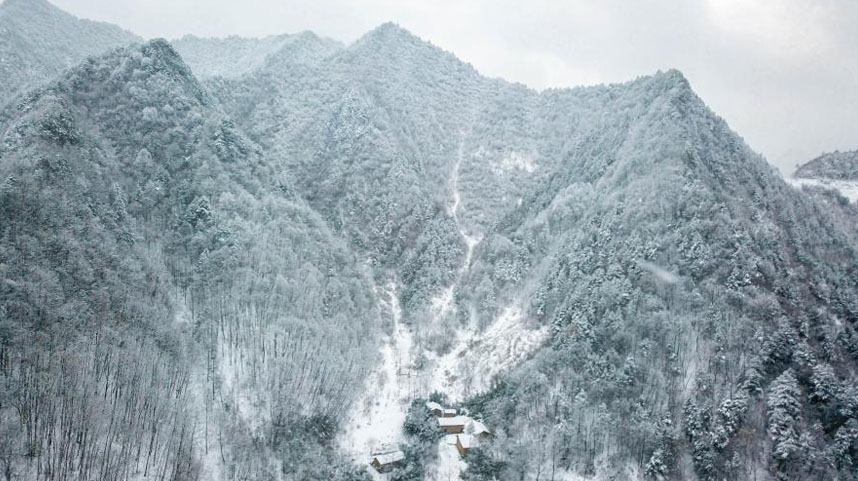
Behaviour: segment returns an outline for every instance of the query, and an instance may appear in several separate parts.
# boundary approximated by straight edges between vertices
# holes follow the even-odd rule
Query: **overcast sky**
[[[456,54],[486,75],[517,81],[538,89],[625,81],[661,69],[678,68],[686,75],[699,95],[758,151],[783,170],[791,172],[794,165],[826,151],[858,149],[858,0],[843,0],[363,0],[52,0],[55,4],[78,16],[115,23],[146,37],[176,38],[188,33],[203,36],[255,36],[309,30],[348,43],[384,21],[394,21],[420,37]]]

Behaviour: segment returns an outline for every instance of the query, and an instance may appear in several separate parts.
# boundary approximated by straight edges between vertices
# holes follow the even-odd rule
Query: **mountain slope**
[[[336,41],[321,38],[310,32],[304,32],[296,35],[281,35],[252,39],[232,36],[227,38],[201,38],[189,35],[171,42],[176,50],[199,78],[205,78],[218,76],[230,78],[239,77],[259,69],[265,65],[278,62],[297,63],[312,63],[331,55],[343,47]]]
[[[374,335],[379,318],[370,283],[350,253],[305,203],[294,196],[287,180],[261,161],[258,147],[242,136],[202,89],[180,58],[165,41],[153,41],[138,48],[122,49],[87,61],[50,86],[35,92],[0,115],[3,218],[0,229],[3,329],[3,461],[11,474],[42,479],[79,479],[316,478],[348,475],[352,468],[334,461],[319,464],[340,417],[374,359]]]
[[[0,6],[0,90],[0,105],[4,104],[17,94],[48,82],[64,71],[76,65],[87,56],[103,53],[111,49],[142,41],[139,37],[110,24],[78,19],[43,0],[5,0]]]
[[[858,180],[858,151],[844,152],[837,152],[824,154],[800,166],[795,172],[794,177],[799,178],[809,178],[839,180]]]
[[[800,166],[788,181],[792,184],[800,187],[805,186],[812,190],[820,190],[824,191],[833,189],[839,194],[853,202],[858,202],[858,151],[838,152],[824,154]]]
[[[540,92],[482,77],[469,66],[389,23],[316,66],[263,70],[238,81],[216,81],[206,84],[242,127],[268,151],[282,153],[283,168],[297,179],[296,189],[362,252],[367,231],[386,248],[399,230],[368,229],[378,217],[406,226],[389,210],[367,209],[376,198],[396,206],[419,204],[420,199],[452,209],[431,223],[448,239],[481,239],[461,269],[432,282],[403,275],[398,262],[379,261],[376,268],[395,271],[404,285],[403,307],[418,338],[412,356],[427,380],[423,390],[444,385],[470,398],[464,405],[499,429],[483,455],[505,462],[474,462],[467,474],[472,479],[523,479],[548,471],[594,476],[752,479],[760,473],[806,479],[849,474],[851,414],[854,359],[850,346],[858,307],[856,233],[821,200],[796,192],[700,101],[680,73],[671,70],[624,84]],[[408,183],[419,195],[381,184],[365,184],[367,178],[396,165],[400,157],[415,170]],[[521,366],[498,369],[485,360],[502,358],[504,350],[547,329],[546,344],[527,347]],[[448,257],[429,256],[425,268],[463,263],[461,251],[447,249]],[[797,408],[775,422],[784,382]],[[425,252],[419,235],[404,242],[405,252]],[[835,391],[823,401],[813,391],[824,381]],[[507,342],[493,334],[509,327],[511,313],[517,316]],[[445,288],[451,289],[452,312],[444,308]],[[855,219],[854,208],[837,215]],[[341,201],[357,197],[353,209]],[[422,290],[416,302],[407,293]]]
[[[89,59],[52,85],[22,97],[0,115],[0,314],[0,433],[0,462],[10,476],[53,479],[366,479],[367,473],[343,459],[341,448],[360,461],[379,430],[399,441],[407,428],[436,441],[431,418],[419,416],[423,398],[446,399],[491,427],[492,437],[466,457],[464,473],[450,448],[432,470],[433,444],[406,447],[406,463],[388,477],[419,480],[434,473],[474,480],[577,479],[850,479],[858,475],[858,348],[858,210],[834,195],[810,195],[793,189],[698,98],[681,72],[669,71],[614,85],[542,91],[483,77],[470,66],[393,24],[384,24],[343,49],[309,34],[254,40],[179,40],[191,67],[163,40]],[[200,85],[190,68],[210,78]]]
[[[472,267],[471,293],[488,284],[491,298],[525,302],[532,322],[552,326],[551,344],[471,406],[495,425],[517,412],[499,444],[506,447],[523,438],[531,448],[501,449],[510,463],[503,475],[560,469],[601,476],[751,479],[763,470],[801,480],[833,476],[835,463],[825,464],[851,415],[833,415],[853,402],[848,390],[821,402],[812,395],[818,372],[826,371],[833,386],[851,386],[854,361],[849,345],[858,304],[855,268],[858,264],[855,232],[830,214],[827,206],[789,188],[772,168],[752,152],[691,92],[686,81],[675,71],[619,86],[594,88],[604,102],[600,110],[615,120],[624,109],[631,121],[598,125],[599,133],[587,132],[573,155],[548,186],[536,190],[488,236]],[[780,460],[768,455],[779,443],[766,419],[768,383],[785,371],[797,376],[800,409],[788,419],[790,433],[802,438],[802,450],[789,449]],[[583,91],[556,92],[572,98]]]

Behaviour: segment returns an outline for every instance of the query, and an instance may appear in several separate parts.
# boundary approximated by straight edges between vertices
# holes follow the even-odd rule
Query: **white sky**
[[[52,0],[56,5],[78,16],[115,23],[145,37],[177,38],[187,33],[203,36],[257,36],[308,30],[349,43],[384,21],[392,21],[473,64],[481,73],[541,88],[624,81],[662,69],[677,68],[686,75],[699,95],[753,147],[781,169],[791,172],[794,166],[825,151],[858,149],[858,0],[363,0]]]

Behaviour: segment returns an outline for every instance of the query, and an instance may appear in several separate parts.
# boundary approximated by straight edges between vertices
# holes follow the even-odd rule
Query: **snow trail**
[[[544,341],[548,334],[547,328],[531,329],[527,326],[521,309],[515,304],[508,306],[489,328],[481,331],[471,322],[456,331],[452,350],[441,356],[429,350],[411,353],[414,348],[411,329],[401,322],[401,308],[398,302],[396,281],[392,281],[381,290],[377,285],[374,290],[380,303],[392,318],[392,331],[384,338],[381,350],[382,363],[368,377],[362,398],[350,409],[339,446],[356,464],[365,466],[369,463],[372,449],[384,443],[398,444],[404,440],[403,425],[411,400],[420,395],[425,396],[434,391],[442,392],[454,403],[487,389],[492,378],[523,360]],[[450,286],[431,301],[432,314],[440,320],[453,313],[455,290],[468,273],[476,246],[482,241],[482,236],[468,232],[461,220],[462,197],[459,188],[459,174],[464,155],[465,132],[462,132],[450,177],[452,200],[448,210],[467,246],[465,258]],[[458,481],[466,465],[457,452],[454,435],[439,440],[437,461],[426,468],[429,481]],[[412,359],[422,357],[429,361],[426,366],[412,376]],[[374,479],[383,480],[387,476],[369,469]]]
[[[438,458],[436,464],[427,470],[427,481],[456,481],[460,480],[461,472],[465,470],[467,465],[462,459],[456,447],[456,435],[446,435],[438,442]]]
[[[403,426],[409,404],[413,396],[414,390],[410,377],[412,339],[410,330],[401,323],[401,308],[398,302],[397,284],[392,280],[381,293],[376,286],[376,295],[390,313],[392,321],[392,332],[385,337],[381,350],[382,364],[367,379],[363,396],[353,407],[348,416],[344,432],[340,440],[340,446],[355,464],[366,466],[370,459],[371,450],[383,443],[399,443],[404,439]],[[383,475],[369,469],[375,479],[384,479]]]
[[[482,236],[474,236],[470,235],[464,230],[459,217],[459,210],[461,202],[461,196],[458,185],[459,173],[463,156],[465,134],[462,132],[458,147],[456,160],[451,177],[451,183],[453,198],[453,203],[451,209],[451,215],[458,228],[458,231],[465,241],[467,249],[465,260],[459,271],[457,282],[469,269],[475,247],[482,240]]]

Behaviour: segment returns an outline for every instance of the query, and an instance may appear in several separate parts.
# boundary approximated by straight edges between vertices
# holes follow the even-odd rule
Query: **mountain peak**
[[[392,22],[386,22],[370,31],[344,50],[346,61],[361,64],[371,64],[376,68],[380,68],[397,70],[402,69],[410,71],[434,72],[438,79],[455,71],[467,75],[477,74],[471,65],[461,61],[453,54],[427,41],[420,38],[409,31]]]
[[[683,73],[677,69],[672,68],[665,71],[660,70],[648,77],[648,82],[659,87],[663,91],[678,91],[693,92],[690,83]]]
[[[79,20],[72,15],[57,7],[45,0],[4,0],[0,7],[0,18],[10,21],[14,24],[26,24],[30,25],[38,22],[51,24],[57,21],[66,22]]]
[[[430,45],[412,33],[393,22],[385,22],[367,33],[358,40],[354,45],[369,44],[384,44],[388,45],[419,44]]]
[[[659,76],[667,81],[675,84],[682,85],[690,86],[689,82],[683,73],[679,70],[675,68],[671,68],[666,71],[660,71],[655,75]]]
[[[24,9],[30,10],[37,9],[43,11],[47,10],[62,11],[62,10],[56,7],[45,0],[4,0],[0,5],[0,12],[9,10],[20,11]]]
[[[398,35],[413,36],[409,31],[403,28],[398,24],[392,21],[388,21],[381,24],[375,28],[370,31],[369,34],[384,35],[390,36],[394,35]]]

